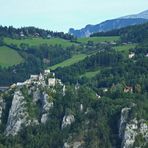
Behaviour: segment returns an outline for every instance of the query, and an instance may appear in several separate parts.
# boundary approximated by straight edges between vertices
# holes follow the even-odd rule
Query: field
[[[107,41],[108,42],[115,41],[119,40],[119,36],[109,36],[105,37],[92,37],[84,38],[80,38],[76,41],[83,43],[87,43],[89,41],[93,41],[94,43],[98,43]]]
[[[23,60],[21,56],[14,50],[5,46],[1,46],[3,47],[0,47],[0,66],[5,67],[7,67],[19,64],[19,63],[23,62]]]
[[[54,70],[59,67],[64,67],[72,65],[86,58],[88,56],[85,54],[78,54],[80,55],[75,55],[71,58],[64,61],[49,68],[52,70]]]
[[[118,51],[123,52],[127,54],[129,53],[129,50],[136,47],[136,44],[128,44],[126,45],[122,45],[114,47],[115,50]]]
[[[91,78],[96,76],[100,71],[101,70],[97,70],[95,71],[91,71],[84,73],[86,74],[81,75],[81,77]]]
[[[9,45],[12,44],[14,44],[18,46],[19,47],[21,43],[27,44],[31,46],[38,46],[42,44],[54,45],[58,44],[57,45],[61,44],[63,47],[67,47],[72,45],[75,43],[70,42],[70,41],[58,38],[45,39],[41,38],[32,38],[22,39],[18,39],[4,38],[4,42]]]

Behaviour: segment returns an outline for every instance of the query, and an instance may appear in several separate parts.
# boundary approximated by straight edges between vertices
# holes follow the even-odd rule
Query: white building
[[[129,59],[133,58],[135,55],[135,53],[130,53],[129,55]]]
[[[38,80],[38,75],[31,75],[30,78],[31,80],[36,81]]]
[[[54,78],[49,78],[48,81],[48,85],[51,86],[55,86],[56,84],[56,79]]]
[[[50,74],[50,70],[48,69],[46,70],[44,70],[44,75],[48,76],[46,75]]]
[[[15,85],[20,86],[24,86],[24,82],[19,82]]]

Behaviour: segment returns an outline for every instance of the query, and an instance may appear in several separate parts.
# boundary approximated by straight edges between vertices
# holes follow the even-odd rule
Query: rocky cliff
[[[55,93],[54,88],[56,85],[60,85],[62,90],[64,86],[61,82],[61,81],[53,77],[55,75],[48,70],[45,70],[43,74],[37,75],[31,75],[30,79],[29,79],[24,82],[18,82],[17,84],[13,84],[8,90],[1,95],[0,100],[0,123],[4,122],[2,119],[2,115],[4,115],[6,119],[7,117],[6,123],[5,132],[4,130],[6,136],[12,135],[14,136],[18,134],[22,127],[32,125],[37,125],[42,123],[46,123],[48,119],[48,114],[50,110],[54,105],[52,101],[54,93]],[[9,102],[7,99],[4,98],[9,98]],[[8,114],[5,113],[8,112]],[[9,104],[9,109],[8,107]]]
[[[132,104],[130,107],[120,108],[119,113],[121,109],[121,114],[120,119],[119,118],[113,122],[117,125],[119,120],[120,120],[119,129],[119,133],[113,140],[117,142],[120,138],[121,144],[117,145],[111,145],[108,139],[110,138],[110,132],[106,129],[111,129],[110,122],[103,117],[106,113],[110,114],[108,108],[112,109],[109,104],[106,108],[105,113],[103,110],[107,102],[103,103],[104,98],[100,97],[93,91],[87,88],[72,86],[68,89],[68,86],[65,86],[60,80],[55,78],[55,75],[48,70],[45,70],[43,74],[37,75],[31,75],[29,79],[24,82],[19,82],[16,84],[14,84],[6,91],[0,94],[0,129],[3,136],[9,139],[11,137],[25,137],[27,133],[30,140],[35,135],[35,144],[41,141],[36,141],[37,138],[42,138],[43,142],[45,137],[46,143],[48,143],[47,137],[50,137],[52,139],[52,143],[57,146],[56,143],[58,141],[59,135],[62,137],[58,145],[64,148],[100,147],[102,145],[105,147],[110,147],[133,148],[137,147],[141,148],[146,146],[148,142],[148,126],[147,121],[142,118],[137,118],[136,114],[133,115],[132,112],[136,105]],[[109,116],[114,119],[116,116]],[[102,140],[107,141],[105,144]],[[40,137],[40,133],[43,135]],[[55,137],[57,138],[55,141]]]
[[[120,126],[119,129],[119,137],[122,139],[121,148],[131,148],[138,147],[140,148],[144,146],[148,143],[148,127],[147,122],[143,119],[138,120],[135,116],[135,118],[131,117],[130,118],[130,114],[132,110],[132,108],[123,108],[121,112]]]

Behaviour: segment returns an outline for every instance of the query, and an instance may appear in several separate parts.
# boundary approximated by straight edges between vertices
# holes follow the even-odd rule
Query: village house
[[[20,37],[24,37],[24,34],[22,30],[20,33]]]
[[[49,35],[48,33],[47,38],[50,39],[51,37],[50,33]]]
[[[48,69],[49,70],[44,70],[44,74],[46,75],[50,74],[50,70]]]
[[[103,88],[103,92],[107,92],[108,90],[108,88]]]
[[[135,55],[135,53],[130,53],[129,55],[129,59],[133,58]]]
[[[55,86],[56,84],[56,79],[54,78],[49,78],[48,81],[48,85],[51,86]]]
[[[124,88],[124,92],[127,93],[131,92],[132,93],[133,92],[133,88],[129,86],[127,86]]]

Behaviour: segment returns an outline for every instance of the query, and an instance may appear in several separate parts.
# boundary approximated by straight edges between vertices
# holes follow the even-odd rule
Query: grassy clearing
[[[21,43],[27,44],[31,46],[38,46],[42,44],[55,45],[62,45],[60,46],[67,47],[72,45],[75,43],[70,42],[70,41],[58,38],[45,39],[41,38],[34,38],[22,39],[18,39],[4,38],[4,42],[9,45],[12,44],[14,44],[18,46],[19,47]]]
[[[80,38],[79,37],[78,42],[85,43],[87,43],[89,41],[93,41],[94,43],[98,43],[107,41],[108,42],[115,41],[119,40],[119,36],[108,36],[106,37],[92,37],[84,38]]]
[[[80,55],[75,55],[71,58],[64,61],[49,68],[52,70],[54,70],[59,67],[66,67],[74,64],[80,61],[81,61],[87,57],[87,55],[85,54],[78,54]]]
[[[86,74],[81,75],[81,77],[92,78],[96,76],[100,71],[101,70],[96,70],[98,71],[91,71],[84,73]]]
[[[17,53],[18,52],[10,48],[5,46],[1,46],[0,49],[0,66],[4,67],[8,67],[19,64],[22,62],[23,62],[23,60],[21,56]]]
[[[126,45],[122,45],[114,47],[115,50],[118,51],[123,52],[127,54],[128,54],[130,49],[133,48],[137,47],[136,46],[136,44],[128,44]]]

